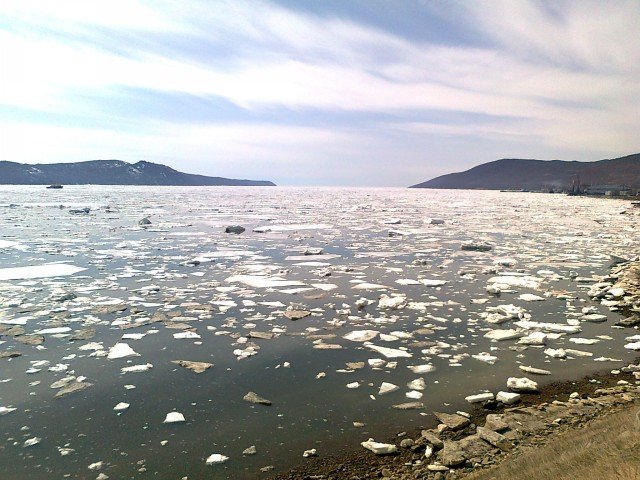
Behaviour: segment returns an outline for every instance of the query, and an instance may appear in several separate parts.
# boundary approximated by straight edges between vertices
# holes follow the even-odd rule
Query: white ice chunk
[[[110,359],[114,359],[126,357],[131,356],[141,356],[133,350],[128,344],[124,343],[118,343],[110,348],[107,358]]]
[[[206,465],[213,465],[220,464],[224,463],[230,459],[226,456],[221,454],[211,454],[206,460]]]
[[[186,331],[180,332],[173,334],[173,338],[176,339],[200,339],[201,337],[200,335],[195,332],[190,331]]]
[[[176,423],[182,422],[186,421],[184,415],[178,412],[171,412],[166,415],[165,421],[164,419],[163,423]]]
[[[404,350],[384,347],[369,343],[363,344],[368,348],[379,353],[387,358],[411,358],[412,354]]]
[[[413,373],[420,374],[430,373],[436,370],[435,366],[434,366],[430,364],[423,364],[425,365],[420,365],[408,366],[408,367]]]
[[[389,454],[397,452],[397,448],[395,445],[376,442],[371,438],[366,441],[361,443],[362,446],[377,455],[382,455]]]
[[[505,404],[506,405],[510,405],[515,403],[519,401],[521,397],[521,395],[517,393],[500,391],[496,396],[496,400]]]
[[[537,295],[526,293],[525,294],[521,294],[518,298],[521,300],[528,302],[543,301],[545,300],[545,298]]]
[[[513,339],[518,338],[524,336],[524,333],[522,331],[511,329],[506,330],[492,330],[486,333],[485,333],[484,337],[492,340],[501,341]]]
[[[61,263],[51,263],[49,264],[38,265],[23,267],[16,267],[0,269],[0,281],[13,280],[18,280],[66,276],[72,275],[86,269],[73,265]]]
[[[465,400],[470,403],[479,403],[494,400],[494,394],[490,392],[485,392],[487,393],[483,393],[472,395],[465,397]]]
[[[488,281],[488,283],[498,286],[498,288],[502,288],[502,286],[509,287],[514,287],[535,289],[539,289],[540,285],[541,279],[537,277],[529,276],[504,275],[500,276],[491,277]]]
[[[132,366],[121,368],[121,372],[124,373],[138,373],[147,371],[154,367],[153,366],[153,365],[149,363],[145,364],[135,365]]]
[[[399,389],[399,387],[398,386],[391,383],[385,382],[383,382],[380,387],[379,390],[378,395],[382,395],[393,392]]]
[[[517,392],[538,392],[538,383],[525,377],[518,378],[516,377],[509,377],[507,381],[507,388]]]
[[[485,352],[481,352],[483,353],[471,355],[474,359],[493,365],[498,359],[498,357]]]
[[[351,341],[358,342],[366,342],[371,340],[375,338],[379,333],[378,331],[374,330],[355,330],[343,336],[343,338]]]
[[[384,293],[380,298],[378,304],[378,308],[383,309],[390,309],[394,310],[404,308],[406,305],[406,295],[388,296]]]

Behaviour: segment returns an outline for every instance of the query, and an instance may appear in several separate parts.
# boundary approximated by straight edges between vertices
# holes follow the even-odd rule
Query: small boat
[[[45,188],[50,189],[62,189],[63,187],[63,185],[61,184],[52,184]]]

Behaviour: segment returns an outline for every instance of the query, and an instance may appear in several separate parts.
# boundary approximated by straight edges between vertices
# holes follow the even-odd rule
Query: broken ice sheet
[[[489,390],[505,403],[517,400],[517,394],[503,392],[508,373],[519,372],[535,380],[546,370],[563,377],[635,353],[623,347],[640,341],[611,327],[610,303],[601,304],[587,297],[590,289],[604,283],[610,253],[628,245],[634,223],[610,204],[583,198],[584,204],[569,204],[558,196],[469,192],[464,195],[382,189],[365,193],[333,190],[306,190],[302,196],[273,189],[270,193],[188,188],[168,194],[161,189],[77,189],[83,197],[74,209],[92,204],[90,214],[73,217],[54,206],[0,210],[4,234],[29,248],[24,251],[12,247],[2,250],[9,267],[38,266],[51,260],[88,269],[73,275],[21,279],[0,283],[0,347],[11,353],[19,345],[23,359],[0,358],[17,371],[12,387],[26,371],[42,380],[48,402],[56,391],[74,383],[85,373],[96,386],[58,403],[71,432],[80,435],[85,419],[67,403],[89,401],[113,388],[122,395],[91,416],[116,419],[124,428],[112,432],[122,448],[133,451],[127,437],[133,417],[150,425],[161,422],[156,415],[176,409],[203,425],[222,416],[237,424],[238,416],[229,405],[260,415],[282,415],[284,429],[263,428],[261,421],[229,436],[223,448],[213,428],[202,437],[188,421],[177,427],[185,434],[185,452],[198,442],[238,452],[255,443],[263,454],[285,459],[282,450],[302,451],[289,441],[304,434],[309,422],[289,425],[282,410],[243,403],[242,395],[252,389],[284,405],[295,405],[290,414],[344,426],[344,418],[366,422],[372,436],[385,427],[383,417],[361,409],[361,401],[371,394],[397,415]],[[72,445],[83,469],[105,457],[97,444]],[[337,387],[349,397],[338,413],[326,409],[321,397]],[[491,251],[463,253],[459,245],[466,239],[491,246]],[[112,479],[133,466],[130,456],[109,467]],[[4,399],[10,420],[21,414],[20,398]],[[318,401],[310,416],[304,394],[316,385]],[[229,462],[222,467],[231,478],[247,466]],[[569,361],[544,356],[544,349],[564,350]],[[310,314],[293,322],[283,312],[299,309]],[[243,225],[243,235],[224,235],[226,225]],[[205,462],[209,451],[182,458],[186,462]],[[118,403],[135,405],[136,416],[114,408]],[[503,336],[503,331],[515,331],[517,336],[493,342],[491,335]],[[383,382],[401,389],[377,396]],[[69,448],[50,431],[45,442]],[[332,228],[308,230],[305,226],[323,224],[331,217]],[[35,383],[31,381],[29,402],[40,400]],[[109,198],[110,208],[91,200],[97,194]],[[137,223],[149,214],[152,224],[144,231]],[[242,382],[239,395],[231,399],[225,393]],[[325,441],[328,434],[318,427],[313,440]],[[215,360],[215,370],[195,366]],[[604,302],[617,302],[617,289]],[[389,228],[406,234],[388,237]],[[263,226],[272,232],[251,233]],[[159,438],[149,438],[149,445],[161,443]],[[138,386],[118,384],[136,380]],[[291,368],[284,368],[285,352]]]
[[[0,269],[0,281],[34,279],[52,277],[69,276],[87,269],[73,265],[62,263],[51,263],[49,264],[37,265],[21,267],[3,268]]]

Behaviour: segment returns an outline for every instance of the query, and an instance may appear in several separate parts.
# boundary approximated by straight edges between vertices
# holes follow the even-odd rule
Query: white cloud
[[[0,7],[0,105],[114,123],[109,130],[10,122],[4,126],[0,158],[17,159],[87,158],[117,156],[184,158],[212,158],[211,174],[253,160],[279,166],[290,176],[291,166],[330,161],[332,155],[352,159],[377,157],[377,152],[398,151],[399,139],[387,138],[401,132],[403,162],[420,164],[425,135],[432,139],[474,138],[494,143],[497,151],[513,144],[527,152],[538,144],[541,151],[600,153],[611,156],[633,150],[640,124],[640,36],[634,34],[640,19],[640,5],[636,2],[566,2],[550,4],[525,1],[467,2],[440,7],[440,14],[452,16],[483,41],[476,46],[424,43],[349,20],[299,13],[265,2],[172,2],[121,1],[102,3],[63,0],[56,2],[6,0]],[[110,95],[123,88],[224,99],[256,115],[276,109],[290,109],[303,119],[306,112],[349,112],[371,120],[373,115],[393,113],[400,121],[367,122],[367,127],[285,127],[264,122],[194,125],[178,121],[150,124],[136,116],[134,100],[130,113],[108,118]],[[464,115],[455,125],[428,120],[433,111],[458,112]],[[104,99],[103,111],[82,100],[83,94]],[[473,115],[503,117],[494,121],[477,121]],[[190,51],[176,47],[176,42],[188,43]],[[379,161],[380,176],[389,168]]]

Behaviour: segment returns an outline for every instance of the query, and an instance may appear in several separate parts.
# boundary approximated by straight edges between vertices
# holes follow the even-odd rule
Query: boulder
[[[483,427],[477,427],[476,433],[479,438],[487,442],[493,446],[503,451],[508,451],[513,448],[513,444],[501,434],[487,428]]]
[[[441,463],[445,466],[449,467],[453,467],[458,466],[462,464],[466,461],[466,457],[463,451],[458,442],[450,441],[446,441],[444,444],[444,448],[440,451],[439,455]]]
[[[438,436],[431,432],[427,430],[422,430],[421,435],[424,440],[429,444],[433,446],[437,450],[444,448],[444,443]]]
[[[284,316],[293,321],[295,321],[306,317],[311,315],[311,312],[310,312],[303,310],[287,310],[284,312]]]
[[[225,229],[225,233],[230,234],[240,234],[244,232],[245,232],[245,228],[241,226],[237,225],[232,225],[234,226],[227,226]]]
[[[485,423],[485,428],[493,431],[500,432],[509,429],[509,425],[503,420],[502,415],[496,414],[490,414],[486,416]]]
[[[451,429],[454,430],[462,429],[470,424],[470,420],[466,417],[456,414],[451,414],[439,412],[433,412],[434,414],[441,423],[444,424]]]

